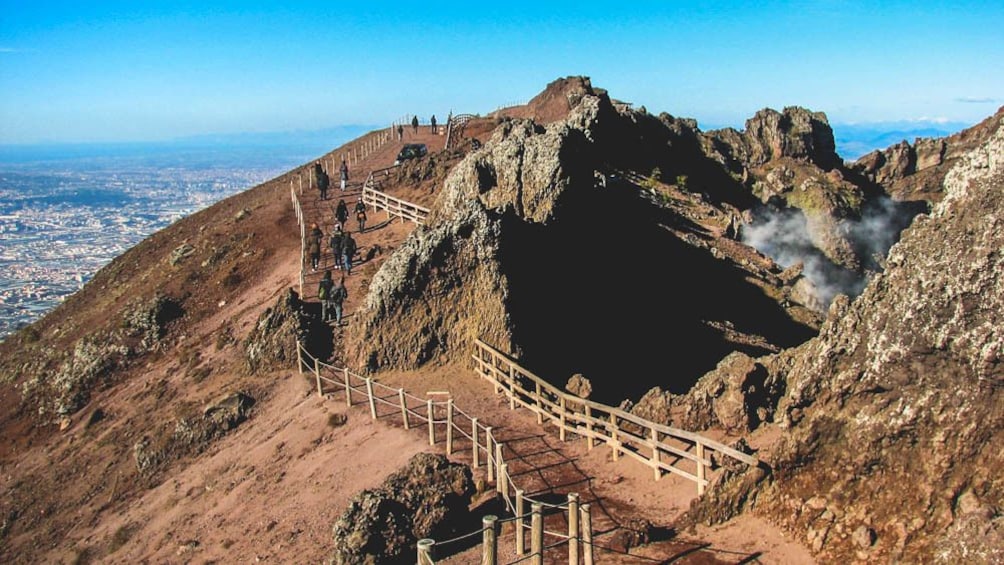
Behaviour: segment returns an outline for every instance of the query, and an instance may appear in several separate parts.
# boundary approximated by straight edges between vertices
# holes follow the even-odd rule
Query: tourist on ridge
[[[329,177],[324,171],[320,163],[315,161],[314,172],[321,200],[327,200],[327,193],[329,185]]]
[[[322,320],[325,322],[329,321],[330,309],[333,304],[333,283],[331,270],[326,270],[319,284],[318,291],[318,298],[321,302],[322,312]]]
[[[413,116],[411,123],[413,129],[413,133],[417,134],[418,132],[419,122],[417,116],[418,115]]]
[[[399,141],[403,141],[403,125],[399,124],[398,124],[397,129],[397,133],[398,139]]]
[[[432,135],[437,133],[437,124],[435,115],[432,115],[430,121],[430,125]]]
[[[335,322],[337,326],[341,324],[343,309],[343,302],[348,298],[348,292],[344,282],[344,275],[340,281],[338,286],[332,289],[331,300],[335,315]]]
[[[342,245],[341,254],[344,271],[346,275],[351,275],[352,261],[357,249],[356,243],[349,231],[345,231],[342,240]]]
[[[349,213],[344,199],[340,199],[336,207],[335,212],[335,216],[336,224],[344,231],[346,226],[345,226]]]
[[[365,224],[367,219],[366,212],[366,207],[361,198],[356,201],[354,209],[358,224],[358,229],[359,233],[365,232]]]
[[[340,169],[341,191],[345,192],[347,183],[349,179],[349,171],[348,166],[344,158],[341,163]]]
[[[311,263],[312,271],[316,271],[320,261],[320,240],[317,238],[311,238],[308,243],[308,251]]]

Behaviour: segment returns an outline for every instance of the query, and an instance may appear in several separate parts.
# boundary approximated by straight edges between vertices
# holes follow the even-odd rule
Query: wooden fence
[[[365,205],[373,207],[374,212],[381,209],[386,211],[389,220],[398,217],[412,222],[418,225],[423,225],[429,213],[429,209],[423,207],[389,195],[376,189],[377,181],[375,175],[371,173],[363,187],[362,198]]]
[[[546,420],[557,426],[560,439],[564,441],[569,431],[587,439],[587,449],[591,449],[599,442],[610,446],[615,461],[623,454],[650,466],[657,481],[664,472],[677,474],[696,483],[698,495],[703,494],[709,482],[709,471],[715,469],[709,452],[717,452],[752,466],[760,465],[757,458],[695,433],[652,422],[623,410],[578,397],[563,391],[541,379],[496,349],[480,340],[476,340],[474,353],[475,371],[493,384],[496,393],[504,393],[509,399],[511,409],[521,406],[536,414],[539,425]]]
[[[299,294],[302,300],[303,294],[303,288],[305,277],[306,245],[306,222],[304,217],[303,210],[296,192],[293,186],[293,180],[290,178],[290,191],[292,202],[300,233],[301,248],[301,259],[299,267]],[[301,185],[301,195],[302,193],[302,183]]]
[[[399,418],[405,429],[426,427],[430,447],[442,441],[447,455],[454,455],[462,438],[469,441],[471,467],[476,470],[484,465],[489,483],[494,483],[496,493],[512,516],[504,519],[485,515],[481,528],[449,540],[440,541],[425,539],[418,541],[418,563],[433,564],[436,553],[470,537],[482,535],[482,564],[497,565],[497,544],[499,529],[503,523],[513,522],[516,563],[526,560],[535,565],[542,565],[545,552],[560,547],[567,547],[568,564],[578,565],[580,554],[585,565],[593,565],[593,536],[590,504],[579,504],[578,494],[570,493],[564,504],[551,504],[532,498],[516,485],[510,472],[505,442],[498,441],[494,429],[458,408],[451,397],[444,400],[424,399],[413,395],[401,388],[388,387],[370,377],[357,376],[346,368],[338,368],[320,361],[297,343],[297,362],[299,374],[310,371],[315,377],[317,395],[322,396],[334,389],[344,391],[346,406],[365,403],[372,419]],[[545,519],[551,517],[564,518],[568,531],[552,531],[545,528]]]

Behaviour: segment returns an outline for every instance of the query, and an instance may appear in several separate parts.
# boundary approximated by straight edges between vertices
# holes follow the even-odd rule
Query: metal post
[[[497,526],[497,516],[493,515],[487,515],[483,517],[483,532],[482,555],[482,565],[497,565]]]
[[[568,493],[568,561],[569,565],[578,565],[579,557],[579,495],[576,493]]]
[[[533,503],[531,506],[531,562],[534,565],[543,565],[543,530],[542,503]]]

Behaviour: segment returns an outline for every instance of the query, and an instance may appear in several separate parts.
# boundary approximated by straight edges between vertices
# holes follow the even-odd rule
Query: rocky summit
[[[339,411],[295,370],[305,350],[307,374],[326,363],[374,378],[423,378],[456,394],[481,390],[469,376],[472,345],[482,339],[551,383],[658,423],[713,435],[759,457],[761,467],[735,466],[716,458],[716,480],[670,528],[682,530],[748,516],[764,520],[804,546],[819,562],[998,563],[1004,560],[1002,450],[1004,196],[1004,109],[975,127],[946,138],[904,142],[849,163],[839,158],[825,113],[795,106],[758,111],[742,129],[702,131],[695,121],[619,101],[584,76],[556,79],[526,104],[458,121],[449,141],[429,132],[429,154],[388,169],[398,148],[365,140],[373,152],[361,166],[384,193],[429,210],[421,225],[373,218],[358,239],[361,261],[345,279],[348,294],[344,324],[324,323],[315,295],[319,273],[308,272],[300,289],[301,243],[291,196],[299,198],[308,217],[329,223],[331,212],[310,193],[312,162],[171,225],[113,261],[54,312],[0,343],[0,464],[4,474],[0,558],[5,562],[162,562],[199,557],[224,563],[233,547],[282,560],[371,562],[374,552],[410,562],[412,541],[433,531],[462,534],[477,476],[417,450],[403,430],[387,430],[380,458],[356,449],[377,433]],[[455,496],[402,496],[433,475],[442,475]],[[620,541],[624,549],[651,543],[648,533]],[[632,532],[656,531],[640,515]]]

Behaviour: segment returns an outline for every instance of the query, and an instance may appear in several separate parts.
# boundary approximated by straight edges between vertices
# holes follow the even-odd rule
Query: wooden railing
[[[623,410],[578,397],[563,391],[541,379],[496,349],[480,340],[476,340],[474,353],[475,371],[493,384],[496,393],[503,392],[509,399],[511,409],[521,406],[536,414],[539,425],[547,420],[556,425],[562,442],[572,432],[586,439],[589,450],[598,442],[611,446],[614,461],[621,455],[627,455],[652,468],[656,481],[666,472],[676,474],[696,483],[698,495],[703,494],[709,482],[708,472],[714,468],[708,451],[714,451],[752,466],[761,464],[757,458],[695,433],[652,422]]]
[[[373,207],[374,211],[385,210],[388,215],[388,219],[399,217],[419,225],[423,224],[429,213],[429,209],[423,207],[389,195],[376,189],[376,179],[371,173],[363,187],[362,196],[364,204]]]
[[[494,483],[496,493],[512,516],[501,520],[493,515],[485,516],[481,528],[449,540],[437,541],[430,539],[419,540],[417,547],[419,563],[434,564],[435,553],[470,537],[482,535],[482,564],[497,565],[497,539],[500,526],[507,522],[514,522],[516,563],[526,560],[533,564],[542,565],[545,552],[566,545],[569,565],[579,565],[579,554],[586,565],[593,565],[593,536],[590,504],[579,504],[578,493],[569,493],[564,504],[551,504],[532,498],[514,483],[506,456],[506,444],[498,439],[494,429],[458,408],[451,397],[444,400],[424,399],[413,395],[401,388],[391,388],[377,381],[325,363],[310,354],[301,344],[297,342],[297,365],[299,374],[309,371],[314,374],[317,394],[322,397],[333,389],[343,391],[347,407],[365,402],[372,419],[400,417],[404,429],[426,427],[430,446],[435,446],[441,437],[447,456],[453,455],[461,437],[470,441],[471,467],[476,470],[484,465],[489,483]],[[567,533],[545,530],[545,517],[560,516],[567,525]],[[526,536],[528,530],[530,535],[528,551]],[[547,537],[557,541],[546,544]]]
[[[292,202],[298,225],[300,229],[301,253],[301,260],[299,266],[299,296],[303,299],[303,288],[305,277],[306,245],[306,240],[305,236],[306,224],[301,204],[297,195],[296,191],[293,186],[293,181],[291,178],[290,183],[290,191]]]

